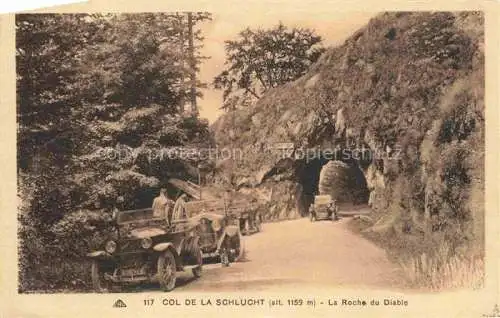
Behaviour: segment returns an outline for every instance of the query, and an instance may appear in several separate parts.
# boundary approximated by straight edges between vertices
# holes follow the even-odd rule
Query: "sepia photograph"
[[[243,25],[240,31],[223,40],[210,38],[212,14],[205,12],[121,14],[16,14],[16,43],[20,266],[19,292],[107,292],[136,288],[233,290],[291,284],[350,284],[363,287],[441,289],[462,287],[480,288],[483,280],[484,232],[484,29],[482,12],[382,12],[359,16],[343,42],[340,34],[280,20],[268,25]]]
[[[209,10],[30,12],[12,14],[15,69],[17,221],[17,295],[111,296],[113,310],[127,310],[135,296],[140,298],[140,308],[194,307],[263,308],[282,310],[314,308],[335,314],[354,308],[411,308],[411,295],[484,291],[487,284],[486,150],[487,146],[485,11],[477,10],[374,10],[308,14],[296,9],[281,15]],[[479,310],[488,317],[500,317],[500,309],[490,302]],[[291,291],[322,290],[317,294],[291,296]],[[200,293],[207,296],[185,301],[182,297]],[[377,298],[362,296],[369,291],[380,293]],[[343,288],[360,294],[340,294]],[[257,295],[273,293],[272,298]]]

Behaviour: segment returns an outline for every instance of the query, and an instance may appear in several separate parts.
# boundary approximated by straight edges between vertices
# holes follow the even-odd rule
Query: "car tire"
[[[176,280],[176,263],[175,258],[173,254],[170,250],[166,250],[164,253],[159,256],[157,264],[157,273],[159,282],[162,289],[167,292],[171,291],[175,288]]]
[[[240,233],[239,232],[233,237],[229,238],[231,243],[230,245],[230,249],[231,253],[229,253],[229,262],[236,262],[241,259],[242,254],[242,250],[243,252],[241,241],[242,243],[242,237]]]
[[[229,246],[230,244],[229,239],[231,238],[226,237],[223,242],[221,247],[220,248],[219,253],[221,266],[224,267],[228,267],[230,264]]]
[[[262,215],[258,214],[256,216],[255,222],[256,226],[256,230],[257,232],[261,232],[262,230],[262,221],[261,216]]]
[[[250,233],[250,219],[248,218],[245,219],[244,231],[244,235],[249,235]]]
[[[194,258],[195,257],[197,261],[197,263],[198,265],[192,269],[193,276],[197,278],[201,277],[202,273],[203,258],[203,254],[201,249],[199,245],[197,243],[193,249]]]
[[[222,267],[228,267],[230,265],[229,258],[228,254],[226,250],[222,250],[220,254],[221,264]]]
[[[93,260],[91,266],[91,276],[93,288],[95,292],[102,293],[110,292],[110,287],[111,283],[106,281],[105,280],[103,276],[103,272],[101,269],[101,264],[102,263],[97,260]]]

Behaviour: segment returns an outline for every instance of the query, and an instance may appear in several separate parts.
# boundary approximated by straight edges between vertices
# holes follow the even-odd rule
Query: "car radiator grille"
[[[212,245],[213,245],[216,240],[215,233],[201,233],[199,242],[201,247],[208,247]]]
[[[144,251],[144,250],[141,245],[141,240],[127,240],[123,242],[122,242],[119,247],[119,253],[139,253]]]

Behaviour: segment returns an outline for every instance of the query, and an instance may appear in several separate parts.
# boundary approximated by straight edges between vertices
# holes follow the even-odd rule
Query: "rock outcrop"
[[[484,205],[479,198],[484,185],[484,52],[483,15],[477,12],[456,13],[436,12],[401,12],[380,14],[338,47],[327,50],[307,74],[295,81],[269,91],[254,106],[240,109],[226,114],[214,125],[215,138],[221,147],[238,146],[245,154],[237,164],[240,177],[249,178],[254,186],[269,187],[274,182],[301,182],[295,166],[279,169],[275,166],[284,156],[276,151],[276,145],[286,143],[293,144],[291,154],[298,167],[305,159],[296,156],[300,150],[339,147],[343,149],[367,149],[371,157],[356,160],[365,177],[371,206],[378,216],[380,228],[403,232],[428,223],[430,232],[442,226],[456,226],[466,239],[477,239],[482,236]]]

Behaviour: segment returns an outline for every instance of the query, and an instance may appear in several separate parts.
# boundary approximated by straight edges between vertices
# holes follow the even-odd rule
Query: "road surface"
[[[389,261],[384,251],[369,241],[350,231],[347,225],[351,218],[344,218],[337,222],[327,221],[310,222],[307,218],[302,219],[263,224],[263,232],[244,237],[245,256],[242,262],[233,263],[230,267],[222,267],[218,264],[205,265],[201,279],[194,280],[191,274],[180,273],[176,290],[183,291],[257,291],[306,286],[331,287],[357,287],[383,289],[401,289],[403,281],[399,267]]]

